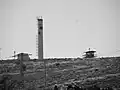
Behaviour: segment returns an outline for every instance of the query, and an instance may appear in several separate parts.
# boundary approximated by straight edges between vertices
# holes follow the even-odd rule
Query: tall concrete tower
[[[38,59],[41,60],[43,59],[43,21],[42,16],[41,18],[37,18],[38,24]]]

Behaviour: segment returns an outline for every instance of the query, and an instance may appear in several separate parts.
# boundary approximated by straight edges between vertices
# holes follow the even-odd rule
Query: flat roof
[[[93,53],[97,51],[95,51],[87,51],[84,53]]]

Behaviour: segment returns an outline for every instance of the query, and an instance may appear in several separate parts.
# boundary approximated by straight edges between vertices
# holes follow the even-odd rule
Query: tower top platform
[[[43,21],[42,16],[38,16],[37,19],[39,21]]]

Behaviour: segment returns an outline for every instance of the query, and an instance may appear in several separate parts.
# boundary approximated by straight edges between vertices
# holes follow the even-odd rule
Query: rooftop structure
[[[89,50],[85,52],[85,55],[83,55],[85,59],[86,58],[94,58],[95,56],[96,51],[92,50],[91,51],[89,47]]]
[[[27,53],[20,53],[16,55],[18,56],[17,59],[20,60],[21,60],[22,54],[23,56],[23,60],[30,60],[29,54]]]

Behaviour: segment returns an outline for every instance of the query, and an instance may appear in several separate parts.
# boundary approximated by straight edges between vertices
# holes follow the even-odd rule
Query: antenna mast
[[[0,59],[2,59],[1,56],[1,51],[2,49],[0,47]]]
[[[16,51],[14,51],[14,61],[15,59]]]

